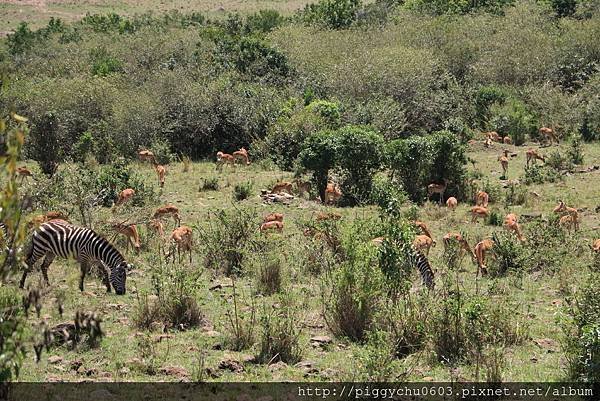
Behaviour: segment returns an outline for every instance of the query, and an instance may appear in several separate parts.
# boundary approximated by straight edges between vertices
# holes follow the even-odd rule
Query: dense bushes
[[[464,12],[474,7],[502,7],[503,2],[447,3],[448,10],[439,10],[436,2],[410,2],[404,6],[385,0],[363,8],[359,1],[326,0],[306,7],[295,19],[284,19],[274,11],[262,11],[245,18],[235,15],[213,22],[197,14],[168,13],[160,17],[145,15],[129,18],[114,15],[88,15],[80,22],[70,25],[54,20],[36,32],[23,25],[7,39],[6,66],[14,76],[10,90],[2,95],[1,102],[30,117],[32,134],[26,145],[27,155],[43,162],[43,170],[51,174],[56,163],[69,158],[78,159],[86,146],[102,164],[119,156],[132,157],[138,147],[149,147],[158,140],[166,141],[170,152],[201,158],[251,145],[255,157],[266,157],[271,151],[278,165],[290,170],[305,138],[322,129],[336,129],[345,124],[370,125],[390,140],[447,129],[467,141],[472,134],[470,128],[496,129],[520,143],[541,124],[559,124],[566,135],[579,130],[584,140],[598,138],[597,64],[600,51],[597,40],[597,17],[593,10],[579,21],[564,19],[555,21],[544,6],[519,1],[499,15],[479,13],[450,18],[427,16],[413,10],[422,8],[429,13]],[[394,17],[380,30],[380,18],[369,19],[370,8],[394,9]],[[304,27],[299,19],[318,26]],[[361,28],[338,30],[360,23]]]
[[[386,150],[389,167],[392,171],[393,177],[399,180],[410,199],[416,202],[422,202],[426,197],[427,186],[431,183],[442,183],[446,178],[449,182],[445,196],[457,196],[462,199],[465,195],[459,192],[459,188],[464,188],[464,183],[466,172],[465,166],[466,160],[465,149],[456,136],[446,131],[442,131],[425,137],[416,136],[403,140],[396,140],[389,143]]]
[[[319,194],[323,201],[330,170],[334,169],[339,178],[342,194],[342,204],[353,205],[370,201],[373,176],[381,165],[383,158],[383,139],[379,134],[362,127],[346,126],[335,131],[322,131],[308,137],[303,144],[303,148],[299,155],[299,162],[302,168],[312,171],[314,180]]]

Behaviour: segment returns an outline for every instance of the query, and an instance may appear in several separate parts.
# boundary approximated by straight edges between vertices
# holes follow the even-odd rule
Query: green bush
[[[95,190],[101,204],[107,207],[112,205],[116,200],[121,190],[128,188],[134,189],[136,194],[131,202],[135,206],[142,206],[149,202],[153,201],[156,195],[152,186],[147,186],[141,176],[132,169],[124,159],[121,159],[112,164],[101,166],[99,171],[96,173],[95,184]]]
[[[600,378],[600,306],[597,295],[600,288],[600,276],[592,273],[586,281],[586,285],[577,292],[574,301],[568,305],[562,324],[564,336],[562,346],[566,356],[569,375],[571,379],[587,382],[597,382]]]
[[[537,133],[538,122],[536,118],[526,107],[522,102],[514,99],[509,99],[502,105],[492,107],[492,116],[490,124],[494,130],[503,136],[510,136],[514,145],[520,146],[526,141],[528,137],[533,138]]]
[[[200,241],[203,247],[204,265],[208,268],[227,275],[240,275],[245,273],[247,269],[248,255],[256,250],[258,231],[260,220],[255,210],[238,207],[228,210],[224,209],[214,211],[209,214],[208,225],[205,229],[199,231]]]
[[[303,353],[302,347],[300,345],[300,336],[301,332],[298,325],[299,317],[299,311],[297,306],[293,304],[290,296],[283,296],[279,308],[266,308],[260,320],[262,331],[260,341],[260,350],[257,359],[260,363],[271,363],[277,361],[281,361],[288,364],[295,364],[301,360]]]
[[[364,227],[354,226],[349,229],[343,245],[344,251],[344,257],[335,270],[329,274],[324,276],[321,288],[324,316],[328,327],[335,335],[346,337],[353,341],[363,341],[374,319],[379,303],[379,296],[382,290],[382,283],[383,277],[377,262],[377,249],[365,238],[368,234]]]
[[[303,143],[308,136],[320,130],[338,128],[340,124],[339,104],[322,100],[314,100],[306,106],[301,106],[299,99],[291,98],[280,112],[280,116],[270,128],[265,140],[266,149],[264,153],[269,155],[281,169],[290,170],[294,167],[294,163],[302,148]]]
[[[95,48],[90,53],[90,58],[92,63],[91,72],[94,76],[104,77],[114,73],[122,72],[123,68],[123,65],[121,61],[115,57],[111,56],[105,48]]]
[[[492,260],[488,265],[488,271],[492,277],[503,276],[510,272],[520,276],[526,271],[528,257],[526,249],[520,241],[511,233],[503,232],[501,233],[494,233],[492,237],[494,242],[494,245],[491,252],[492,256]]]
[[[491,117],[491,107],[496,104],[500,105],[504,103],[507,98],[507,95],[503,89],[493,86],[486,86],[479,88],[475,96],[475,102],[476,116],[481,127],[485,127],[488,123]]]
[[[253,183],[250,181],[242,183],[239,183],[234,186],[233,199],[236,201],[241,201],[247,199],[252,195],[253,187]]]
[[[246,20],[244,28],[247,33],[256,32],[268,33],[275,29],[284,23],[285,19],[278,11],[274,10],[259,10],[259,11],[248,16]]]
[[[307,4],[300,14],[300,16],[306,23],[317,24],[332,29],[342,29],[347,28],[353,24],[356,20],[358,11],[362,5],[361,0],[320,0],[316,3]]]
[[[434,182],[441,183],[443,179],[447,179],[449,184],[444,197],[455,196],[461,199],[465,199],[465,193],[461,192],[466,175],[466,159],[464,147],[456,136],[446,131],[441,131],[425,137],[414,136],[404,140],[397,140],[389,142],[386,150],[388,163],[393,178],[402,182],[403,188],[413,202],[421,202],[426,198],[428,185]]]

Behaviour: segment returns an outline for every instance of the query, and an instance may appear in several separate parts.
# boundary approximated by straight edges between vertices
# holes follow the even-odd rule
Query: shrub
[[[170,144],[165,140],[155,140],[152,144],[150,148],[154,155],[158,164],[163,165],[167,165],[176,160],[176,155],[172,152],[170,148]]]
[[[248,16],[245,23],[244,29],[246,33],[257,32],[267,33],[273,30],[284,23],[285,19],[278,11],[274,10],[260,10],[255,13]]]
[[[154,200],[156,196],[153,187],[146,185],[138,173],[134,172],[124,159],[120,159],[113,164],[102,166],[96,174],[95,185],[95,191],[102,205],[107,206],[111,206],[117,198],[120,191],[127,188],[131,188],[135,190],[135,195],[131,203],[135,206],[142,206]]]
[[[365,345],[361,350],[357,358],[360,363],[362,380],[369,382],[390,382],[397,374],[397,367],[394,363],[394,346],[392,337],[389,333],[379,330],[372,330],[367,335],[367,340]]]
[[[340,185],[342,193],[342,197],[341,204],[354,205],[362,203],[368,203],[371,197],[372,181],[374,175],[379,168],[383,160],[383,138],[375,132],[359,127],[347,126],[336,131],[334,140],[336,149],[335,162],[336,169],[342,170],[340,174],[342,178]]]
[[[236,201],[241,201],[247,199],[251,196],[253,189],[253,182],[249,181],[244,183],[239,183],[234,186],[233,199]]]
[[[504,103],[507,97],[506,92],[501,88],[493,86],[486,86],[479,88],[475,96],[475,101],[476,117],[479,121],[479,125],[484,128],[488,123],[491,117],[491,107],[496,104],[500,105]]]
[[[196,300],[196,292],[198,288],[199,272],[192,272],[185,266],[174,264],[163,265],[161,260],[152,260],[155,264],[152,270],[151,280],[155,296],[151,297],[146,293],[142,293],[138,299],[138,303],[134,315],[133,324],[137,327],[145,329],[152,328],[155,323],[177,330],[184,330],[198,326],[204,319]]]
[[[298,156],[299,164],[307,170],[312,171],[312,178],[314,182],[321,200],[325,201],[325,192],[328,180],[329,170],[333,168],[335,164],[336,146],[335,136],[330,132],[326,131],[322,131],[308,136],[302,145],[302,150]]]
[[[358,11],[362,5],[360,0],[320,0],[316,3],[310,3],[305,6],[300,15],[303,20],[308,23],[321,25],[331,29],[342,29],[347,28],[356,21]]]
[[[281,257],[277,255],[262,255],[257,278],[258,292],[264,295],[271,295],[280,291],[282,286],[282,271],[283,269]]]
[[[218,177],[211,177],[209,178],[203,178],[201,183],[200,186],[199,191],[218,191],[219,189],[219,182]]]
[[[537,133],[537,129],[538,123],[535,117],[526,107],[523,103],[515,99],[510,99],[500,106],[492,106],[492,116],[491,125],[493,129],[503,136],[509,135],[513,143],[518,146],[523,144],[528,137],[534,137]]]
[[[426,189],[429,184],[435,182],[441,183],[443,179],[449,179],[449,184],[444,196],[455,196],[463,200],[466,194],[459,192],[463,185],[466,175],[466,159],[464,147],[456,136],[445,130],[425,137],[414,136],[404,140],[397,140],[389,142],[386,149],[388,164],[392,172],[392,177],[399,180],[412,201],[420,202],[427,197]]]
[[[28,24],[25,22],[21,22],[18,27],[14,33],[7,36],[7,46],[10,53],[14,55],[22,54],[32,48],[35,42],[36,34],[30,30]]]
[[[386,176],[376,176],[373,181],[371,202],[376,205],[387,215],[393,215],[400,210],[400,207],[408,201],[408,197],[399,184],[394,182]]]
[[[599,360],[600,344],[600,306],[597,295],[600,288],[600,276],[594,273],[589,276],[585,286],[577,292],[574,300],[568,304],[562,323],[562,328],[564,335],[562,346],[567,359],[569,377],[575,380],[587,382],[597,382],[600,378]]]
[[[244,273],[247,261],[247,255],[255,249],[260,221],[258,214],[254,210],[235,207],[230,210],[217,210],[210,213],[208,217],[208,226],[199,232],[201,244],[205,247],[204,251],[205,257],[204,263],[206,267],[230,276]]]
[[[283,296],[279,308],[273,308],[269,311],[266,307],[261,317],[260,324],[262,329],[259,354],[257,356],[257,360],[261,363],[271,363],[277,361],[281,361],[288,364],[294,364],[300,361],[303,353],[299,340],[301,332],[298,326],[299,316],[299,310],[293,303],[290,296]]]
[[[233,281],[233,311],[229,311],[226,313],[231,330],[228,331],[229,334],[225,337],[225,344],[227,348],[236,351],[241,351],[249,348],[255,343],[255,328],[257,324],[256,317],[256,308],[253,302],[248,308],[242,308],[238,307],[239,297],[236,291],[235,281]]]
[[[503,220],[502,216],[498,210],[494,210],[492,209],[489,213],[489,214],[486,220],[486,224],[493,226],[501,226],[503,222]]]
[[[271,126],[265,140],[265,155],[269,155],[281,169],[290,170],[294,167],[294,162],[298,156],[307,137],[319,130],[339,128],[340,122],[339,104],[323,100],[314,100],[305,106],[301,105],[299,100],[292,97],[282,109],[278,118]]]
[[[90,50],[90,57],[92,64],[91,71],[92,75],[97,76],[104,77],[111,74],[115,73],[122,72],[123,68],[123,65],[121,61],[115,57],[110,55],[106,49],[102,47],[98,48]]]
[[[524,247],[512,233],[501,232],[503,233],[494,233],[492,237],[495,244],[492,249],[493,260],[490,264],[489,270],[491,277],[503,276],[509,272],[513,272],[520,276],[525,270],[527,266],[527,256]]]
[[[583,150],[581,142],[582,137],[578,135],[572,137],[571,140],[570,145],[567,151],[567,157],[572,164],[577,165],[583,165],[584,155]]]
[[[353,341],[362,341],[373,321],[378,304],[378,300],[382,284],[382,278],[377,261],[375,247],[363,238],[366,232],[359,233],[359,227],[353,227],[344,245],[345,256],[339,267],[324,279],[322,286],[322,302],[325,320],[331,331],[336,335],[346,337]]]
[[[523,181],[526,185],[537,184],[542,184],[548,182],[554,183],[562,179],[562,177],[557,170],[548,165],[541,166],[534,164],[524,168],[524,172]],[[550,158],[552,154],[548,157],[547,162]],[[554,160],[552,163],[556,163]]]
[[[505,194],[504,200],[505,206],[512,206],[523,205],[527,202],[528,194],[527,189],[520,185],[511,181],[507,186],[507,190]]]

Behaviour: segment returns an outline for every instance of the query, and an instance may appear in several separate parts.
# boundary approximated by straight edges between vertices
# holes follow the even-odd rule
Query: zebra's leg
[[[23,273],[22,278],[21,278],[19,287],[24,288],[25,281],[28,273],[33,267],[38,260],[40,256],[42,256],[43,255],[36,256],[34,250],[34,246],[32,245],[29,250],[26,260],[26,266]]]
[[[103,274],[103,282],[106,287],[107,291],[107,293],[110,293],[111,291],[111,287],[110,280],[109,269],[103,264],[105,263],[101,263],[100,267],[101,267]]]
[[[52,253],[47,253],[41,266],[41,269],[43,277],[47,285],[50,285],[48,275],[48,268],[55,258],[55,255]]]
[[[89,268],[89,262],[86,260],[80,260],[80,279],[79,288],[82,293],[84,290],[84,280],[86,275]]]

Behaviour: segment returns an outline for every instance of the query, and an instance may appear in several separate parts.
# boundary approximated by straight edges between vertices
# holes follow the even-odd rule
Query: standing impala
[[[443,204],[444,200],[444,194],[446,189],[449,182],[449,180],[445,178],[443,180],[443,184],[432,183],[428,185],[427,189],[428,199],[432,197],[431,196],[435,194],[439,194],[439,201],[440,205]]]

